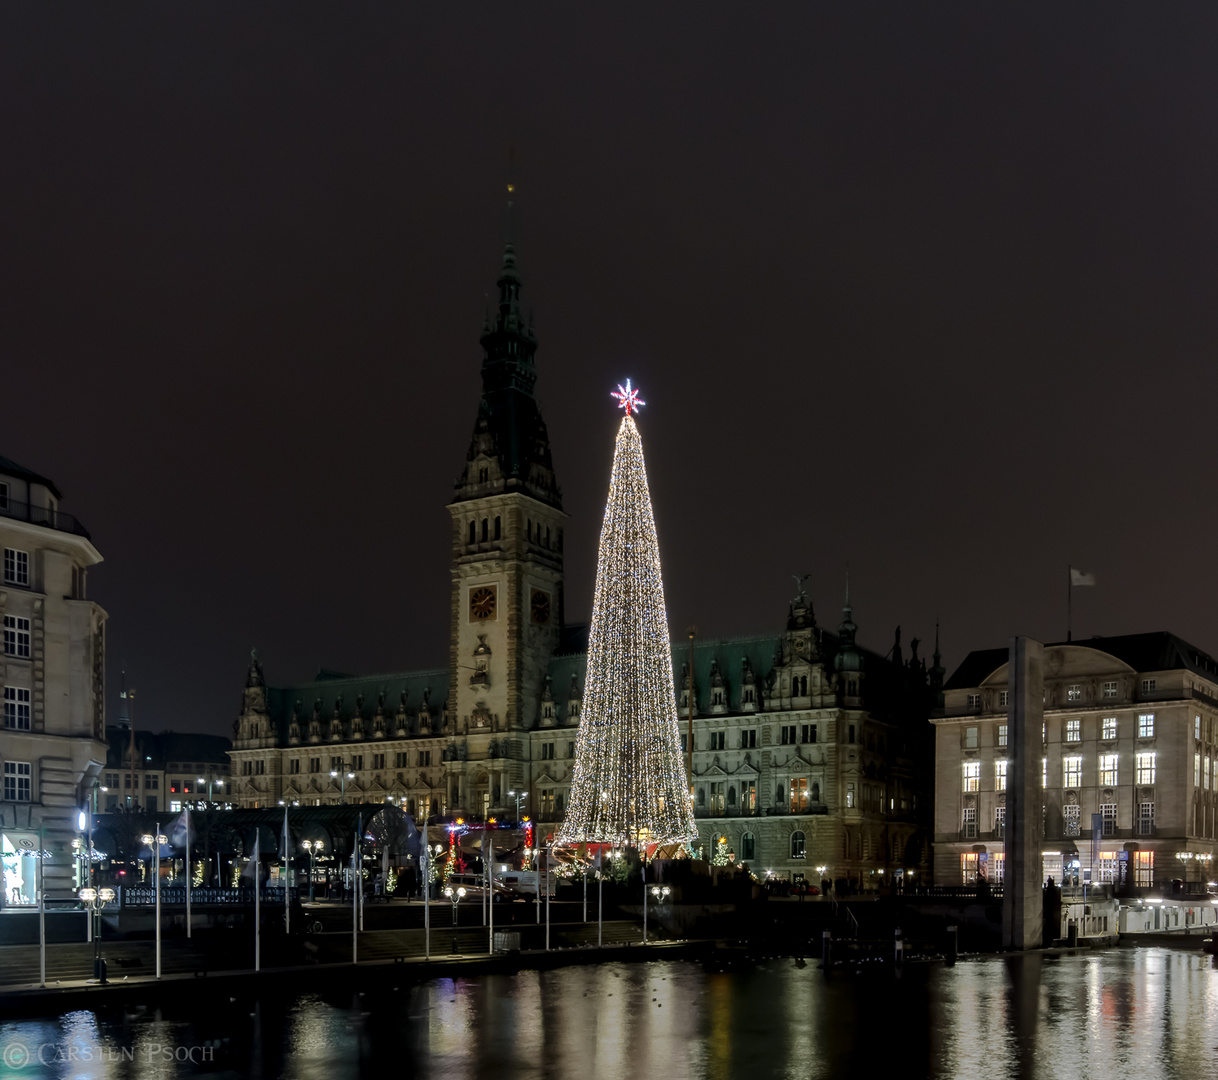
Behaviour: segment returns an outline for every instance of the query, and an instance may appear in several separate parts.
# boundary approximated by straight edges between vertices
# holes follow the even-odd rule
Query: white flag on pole
[[[1071,566],[1070,571],[1071,587],[1084,587],[1096,585],[1096,577],[1094,573],[1087,573],[1072,567]]]

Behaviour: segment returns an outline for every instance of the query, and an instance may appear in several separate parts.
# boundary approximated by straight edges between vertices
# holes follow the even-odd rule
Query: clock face
[[[531,596],[531,618],[534,623],[547,624],[550,618],[550,598],[548,594],[540,590],[533,590]]]
[[[494,587],[480,587],[473,590],[470,595],[470,618],[477,621],[485,621],[495,617],[496,605],[496,596]]]

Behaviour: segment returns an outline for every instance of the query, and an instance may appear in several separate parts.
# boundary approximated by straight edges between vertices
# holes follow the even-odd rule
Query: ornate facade
[[[252,657],[232,753],[233,800],[244,806],[393,799],[415,815],[514,818],[518,808],[553,833],[567,803],[584,679],[586,627],[564,624],[564,516],[545,425],[534,395],[536,337],[521,315],[515,253],[508,245],[498,283],[499,310],[483,331],[482,395],[467,460],[450,501],[452,586],[448,669],[362,677],[323,672],[312,682],[296,687],[268,687],[259,661]],[[784,634],[699,644],[694,649],[693,796],[704,852],[725,835],[739,862],[780,875],[848,877],[872,886],[894,871],[921,869],[928,856],[931,742],[926,721],[943,670],[914,658],[905,663],[899,643],[884,657],[858,646],[848,601],[837,634],[820,629],[803,592],[792,603]],[[678,643],[673,650],[675,687],[684,732],[689,716],[689,649]]]

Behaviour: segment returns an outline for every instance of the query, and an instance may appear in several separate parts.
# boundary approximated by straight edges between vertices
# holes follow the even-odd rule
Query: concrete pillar
[[[1041,759],[1043,755],[1043,644],[1027,637],[1012,637],[1009,651],[1008,776],[1006,807],[1003,927],[1003,944],[1005,949],[1020,950],[1039,948],[1042,943],[1042,818]]]

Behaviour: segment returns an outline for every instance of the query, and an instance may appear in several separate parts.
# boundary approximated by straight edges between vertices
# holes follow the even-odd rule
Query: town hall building
[[[450,637],[447,668],[357,677],[324,672],[303,686],[268,686],[261,660],[252,655],[233,744],[230,800],[245,807],[391,800],[416,817],[512,820],[529,815],[544,842],[562,820],[571,780],[585,674],[587,627],[568,624],[564,607],[564,514],[546,427],[534,394],[536,337],[521,312],[515,251],[508,244],[498,282],[499,308],[483,331],[482,393],[467,460],[449,505],[451,545]],[[933,742],[929,718],[944,677],[936,647],[931,668],[918,657],[915,639],[905,660],[899,637],[885,656],[858,645],[848,595],[836,633],[819,626],[803,590],[788,607],[785,630],[769,635],[721,641],[673,642],[674,682],[699,832],[698,850],[708,858],[722,836],[736,861],[762,876],[845,879],[867,888],[930,866]]]

